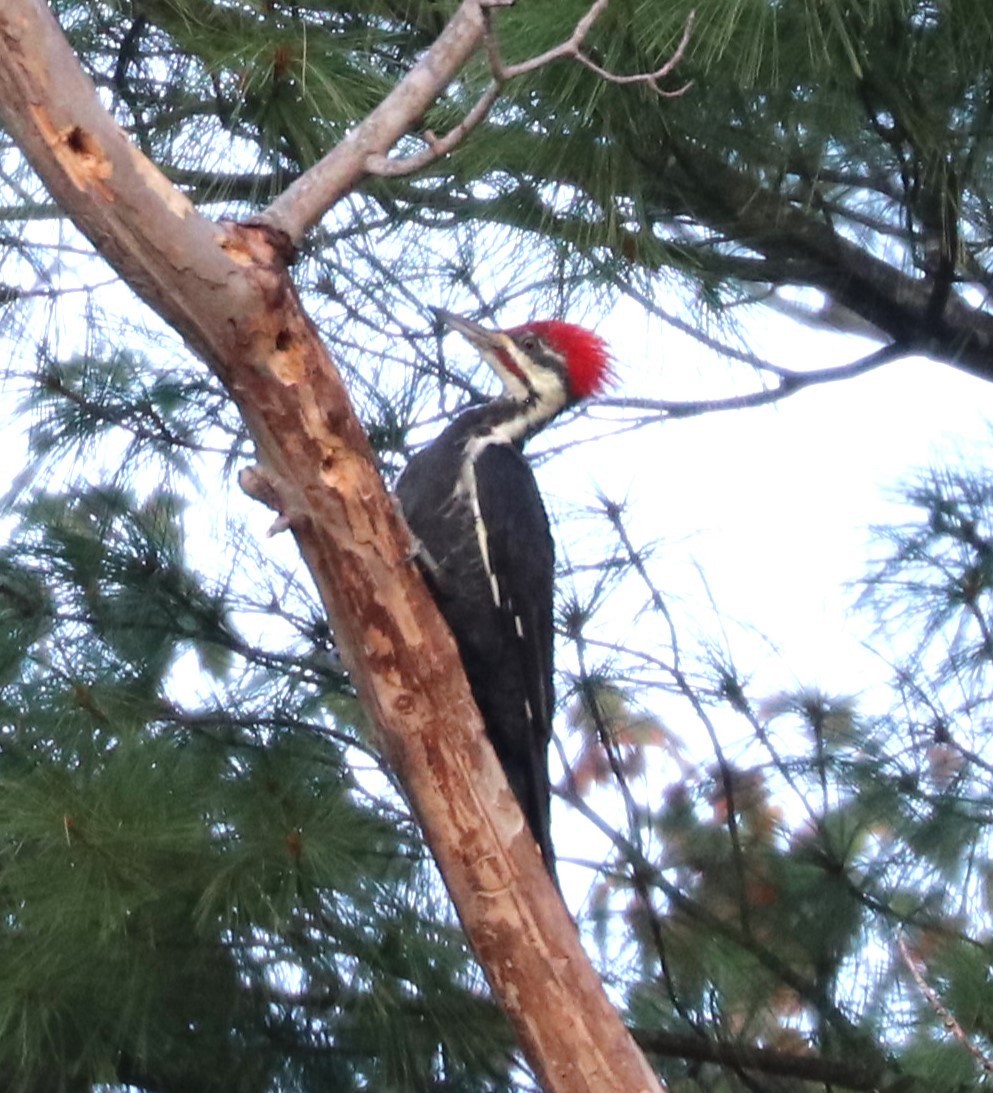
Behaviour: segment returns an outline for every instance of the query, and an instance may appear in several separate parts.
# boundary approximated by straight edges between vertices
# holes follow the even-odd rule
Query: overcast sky
[[[671,421],[626,435],[608,436],[557,457],[538,472],[554,506],[567,494],[571,505],[594,499],[597,488],[616,500],[629,498],[628,515],[637,543],[660,541],[655,571],[672,584],[662,590],[681,597],[700,595],[700,626],[712,611],[702,588],[701,572],[721,614],[766,637],[783,651],[780,664],[759,639],[736,646],[747,668],[781,687],[796,683],[849,694],[870,678],[886,678],[885,666],[862,645],[871,621],[850,611],[858,591],[851,586],[866,573],[870,556],[880,552],[870,533],[871,525],[912,519],[912,509],[899,503],[899,485],[930,464],[989,459],[991,449],[988,422],[993,412],[993,385],[919,357],[888,364],[859,378],[814,387],[768,407]],[[727,374],[720,358],[677,333],[648,328],[633,305],[622,305],[600,328],[614,348],[619,363],[617,393],[664,398],[716,397],[727,393]],[[746,335],[754,349],[780,365],[801,369],[845,364],[879,348],[876,342],[811,329],[766,311],[751,322]],[[558,533],[568,550],[569,525],[565,521]]]

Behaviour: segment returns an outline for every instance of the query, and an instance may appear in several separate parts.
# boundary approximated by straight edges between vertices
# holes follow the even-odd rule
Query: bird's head
[[[610,378],[612,362],[607,345],[597,334],[576,325],[556,320],[538,320],[504,330],[491,330],[465,318],[440,309],[434,309],[438,318],[470,341],[502,380],[507,397],[533,407],[541,418],[548,419],[568,406],[600,391]]]

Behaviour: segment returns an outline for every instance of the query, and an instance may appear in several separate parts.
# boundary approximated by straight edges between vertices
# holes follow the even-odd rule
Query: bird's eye
[[[534,351],[538,346],[538,339],[533,335],[526,335],[522,340],[521,344],[523,349],[529,352]]]

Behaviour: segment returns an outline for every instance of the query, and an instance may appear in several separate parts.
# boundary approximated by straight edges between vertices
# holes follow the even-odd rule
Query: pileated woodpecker
[[[550,873],[555,874],[549,826],[550,791],[547,760],[553,710],[553,588],[554,550],[544,506],[531,470],[521,451],[526,440],[569,406],[602,388],[611,364],[606,344],[593,332],[559,321],[536,321],[504,331],[492,331],[462,317],[438,309],[437,317],[469,340],[504,383],[503,396],[463,412],[435,441],[414,456],[395,487],[407,522],[424,549],[426,573],[438,606],[452,631],[486,731],[519,802]]]

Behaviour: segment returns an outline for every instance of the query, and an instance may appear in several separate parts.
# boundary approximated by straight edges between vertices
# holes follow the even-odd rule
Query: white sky
[[[878,659],[861,646],[870,619],[853,618],[854,583],[865,575],[873,548],[870,525],[913,519],[912,509],[899,503],[899,485],[930,464],[991,457],[988,422],[993,414],[993,385],[921,357],[889,363],[862,377],[813,387],[771,406],[684,419],[579,446],[539,472],[552,495],[559,494],[558,475],[566,469],[570,500],[585,488],[592,503],[597,488],[615,500],[627,499],[632,534],[637,544],[662,540],[657,556],[674,573],[677,587],[666,590],[683,597],[702,585],[698,565],[721,615],[754,629],[782,649],[783,663],[774,668],[780,687],[795,682],[849,694],[868,677],[884,671]],[[724,368],[718,358],[676,333],[643,334],[644,323],[622,305],[601,328],[619,360],[618,393],[663,398],[714,397],[721,393],[706,375]],[[781,365],[802,369],[844,364],[878,348],[863,339],[816,331],[771,312],[752,322],[754,349]],[[768,647],[757,641],[749,658],[765,659]],[[712,615],[712,607],[701,598],[701,615]],[[567,521],[558,536],[568,535]]]

